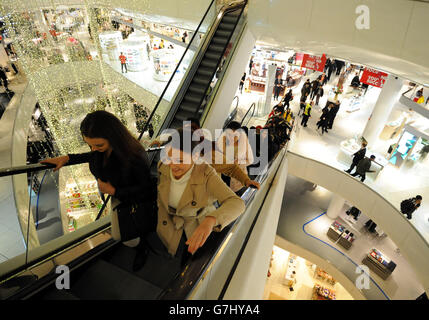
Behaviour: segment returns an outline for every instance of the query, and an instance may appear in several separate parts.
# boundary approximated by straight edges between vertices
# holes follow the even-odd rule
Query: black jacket
[[[150,177],[149,162],[146,153],[143,153],[139,159],[130,160],[127,166],[117,157],[113,151],[108,160],[105,166],[103,165],[104,159],[104,153],[98,152],[91,152],[79,154],[69,154],[69,164],[75,164],[88,162],[91,173],[98,179],[105,182],[109,182],[114,186],[116,190],[113,196],[122,202],[129,203],[138,203],[155,202],[157,195],[157,186],[155,180]]]
[[[371,164],[372,161],[369,158],[365,157],[363,159],[359,161],[356,168],[356,172],[361,175],[366,174],[366,172],[370,172]]]
[[[360,160],[364,159],[366,152],[366,148],[362,148],[364,149],[361,149],[353,154],[354,158],[353,156],[353,161],[351,162],[355,163],[359,163]]]
[[[417,209],[416,202],[416,198],[409,198],[411,199],[403,200],[401,203],[401,212],[404,214],[406,214],[408,219],[411,219],[412,217],[412,213]]]

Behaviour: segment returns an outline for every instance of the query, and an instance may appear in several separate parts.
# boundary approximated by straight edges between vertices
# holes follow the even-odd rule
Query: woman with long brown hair
[[[143,266],[146,258],[148,247],[145,240],[147,233],[155,229],[156,221],[156,181],[150,177],[149,161],[146,152],[141,144],[131,134],[118,118],[108,112],[99,110],[88,114],[81,123],[80,128],[83,139],[91,148],[91,152],[79,154],[71,154],[45,160],[40,163],[56,164],[54,172],[67,163],[74,164],[88,162],[90,170],[97,180],[100,192],[112,196],[112,238],[122,240],[126,245],[137,247],[137,253],[133,268],[135,272]],[[137,213],[130,219],[131,209]],[[134,232],[130,232],[130,220],[132,225]],[[137,229],[138,237],[131,236],[131,233],[135,234]]]

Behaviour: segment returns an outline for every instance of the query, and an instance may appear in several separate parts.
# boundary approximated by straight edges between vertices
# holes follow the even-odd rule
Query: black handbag
[[[145,235],[149,232],[154,230],[156,225],[156,221],[155,216],[156,208],[155,203],[135,203],[131,204],[125,203],[121,203],[113,209],[117,211],[119,228],[121,239],[121,241],[126,241],[140,237]]]

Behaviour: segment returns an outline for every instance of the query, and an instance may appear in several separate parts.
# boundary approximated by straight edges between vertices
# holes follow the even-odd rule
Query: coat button
[[[195,206],[196,204],[195,200],[194,202],[193,200],[191,203],[192,206]]]
[[[167,225],[167,221],[165,220],[162,222],[165,227]]]

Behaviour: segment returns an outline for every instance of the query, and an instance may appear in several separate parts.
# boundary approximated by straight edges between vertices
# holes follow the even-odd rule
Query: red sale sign
[[[386,73],[369,68],[365,68],[361,77],[360,82],[377,87],[382,88],[385,82],[388,75]]]
[[[321,72],[323,72],[325,65],[326,61],[326,57],[324,53],[321,57],[315,56],[307,54],[304,54],[303,60],[301,66],[301,67],[314,70]]]

